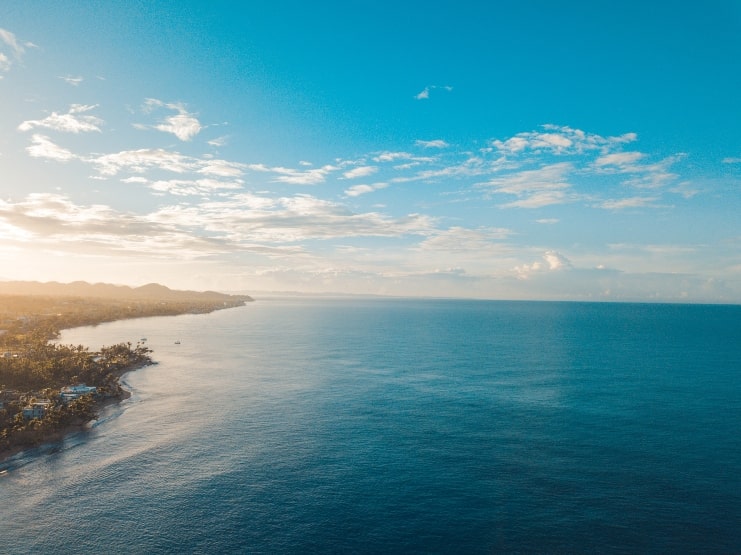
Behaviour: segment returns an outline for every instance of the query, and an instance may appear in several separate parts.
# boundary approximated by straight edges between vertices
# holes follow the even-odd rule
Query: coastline
[[[81,282],[68,284],[28,282],[0,282],[0,463],[20,452],[59,442],[68,434],[89,427],[103,407],[131,398],[131,392],[121,386],[121,378],[124,374],[155,363],[150,356],[151,350],[144,344],[118,343],[91,353],[88,347],[61,344],[54,341],[63,330],[112,322],[157,316],[177,316],[185,314],[203,314],[242,306],[255,300],[247,295],[230,295],[216,292],[177,291],[158,284],[149,284],[138,288]],[[95,395],[79,394],[63,401],[60,390],[78,384],[96,388]]]
[[[69,435],[78,432],[82,432],[90,429],[93,422],[98,418],[85,421],[73,423],[45,435],[42,441],[34,445],[21,445],[13,446],[4,451],[0,451],[0,472],[8,469],[3,464],[8,462],[11,458],[23,452],[38,449],[42,449],[60,443]],[[132,392],[121,385],[120,380],[126,374],[148,366],[157,365],[156,361],[141,363],[137,363],[122,369],[116,373],[116,383],[119,388],[119,394],[115,396],[102,399],[96,400],[95,407],[96,413],[110,406],[119,404],[132,396]]]

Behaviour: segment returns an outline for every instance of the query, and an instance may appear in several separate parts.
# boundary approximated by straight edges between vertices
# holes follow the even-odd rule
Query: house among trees
[[[91,394],[95,395],[97,392],[97,387],[90,387],[80,383],[79,385],[63,387],[60,392],[60,397],[63,402],[67,403],[87,394]]]
[[[51,401],[44,399],[33,402],[22,409],[23,417],[24,419],[29,420],[36,418],[37,419],[41,419],[45,415],[47,408],[51,405]]]

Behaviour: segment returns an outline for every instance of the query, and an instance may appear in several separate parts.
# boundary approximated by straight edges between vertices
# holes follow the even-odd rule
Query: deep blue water
[[[62,342],[96,347],[146,337],[159,364],[127,374],[124,381],[133,392],[131,399],[107,410],[90,430],[72,435],[60,444],[20,454],[0,465],[0,553],[296,553],[315,552],[428,553],[740,553],[741,542],[741,306],[394,300],[263,300],[212,314],[126,321],[64,332]]]

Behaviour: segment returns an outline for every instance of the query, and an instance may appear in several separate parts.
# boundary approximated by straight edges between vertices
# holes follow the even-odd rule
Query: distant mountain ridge
[[[153,283],[133,288],[128,286],[99,283],[92,284],[82,281],[78,281],[70,283],[25,281],[0,281],[0,294],[19,295],[80,297],[128,300],[183,301],[199,300],[203,301],[234,300],[241,300],[247,302],[255,300],[247,295],[232,295],[211,291],[200,292],[185,290],[173,290],[161,284]]]

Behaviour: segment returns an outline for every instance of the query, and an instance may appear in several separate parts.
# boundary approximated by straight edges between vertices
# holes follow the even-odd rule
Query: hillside
[[[201,292],[193,291],[173,290],[160,284],[152,283],[142,286],[133,288],[128,286],[99,283],[91,284],[83,281],[79,281],[66,284],[53,282],[0,281],[0,295],[13,295],[59,297],[72,297],[120,300],[137,300],[182,302],[193,301],[219,301],[232,302],[236,301],[249,302],[255,300],[247,295],[231,295],[210,291]]]

